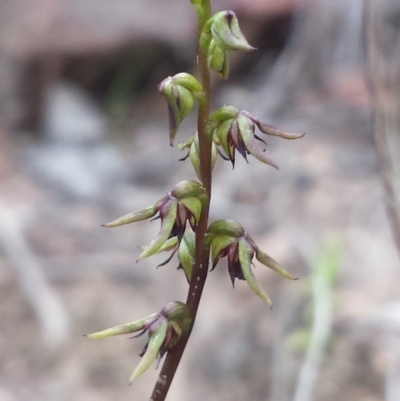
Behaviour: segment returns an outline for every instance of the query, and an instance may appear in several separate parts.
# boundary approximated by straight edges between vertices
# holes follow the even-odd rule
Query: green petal
[[[169,251],[173,249],[178,243],[178,239],[175,235],[174,237],[170,238],[161,246],[157,252],[157,253],[165,251]],[[141,249],[145,249],[147,247],[144,247]]]
[[[121,325],[106,329],[102,331],[97,332],[86,335],[88,338],[95,339],[101,339],[106,338],[112,336],[133,333],[139,331],[145,328],[145,325],[153,320],[159,314],[155,313],[145,318],[138,320],[134,322]]]
[[[169,205],[168,212],[164,218],[162,223],[160,232],[157,236],[148,246],[144,248],[143,252],[140,254],[137,260],[138,261],[154,254],[159,251],[159,250],[164,244],[168,240],[175,223],[177,212],[177,200],[172,200]]]
[[[222,121],[219,125],[216,131],[216,135],[219,143],[223,149],[225,153],[225,155],[231,159],[232,152],[233,152],[232,148],[229,144],[228,141],[229,131],[233,121],[233,119],[229,119]]]
[[[251,257],[253,253],[253,249],[244,237],[243,237],[238,240],[239,242],[239,259],[241,266],[243,274],[251,290],[265,302],[269,305],[273,304],[270,299],[264,291],[252,272],[251,265]]]
[[[148,345],[145,353],[141,359],[139,363],[130,377],[129,384],[136,378],[146,371],[152,363],[157,357],[159,351],[165,339],[168,327],[168,322],[166,318],[162,320],[158,320],[155,324],[160,322],[159,326],[149,337]]]
[[[211,244],[211,256],[213,265],[219,256],[220,252],[228,246],[238,240],[237,239],[237,238],[231,236],[219,235],[214,235]]]
[[[272,258],[258,248],[256,248],[256,259],[261,263],[266,266],[270,268],[282,276],[291,280],[295,280],[298,279],[294,277],[283,268]]]
[[[157,204],[149,207],[141,211],[129,213],[111,222],[104,225],[102,226],[107,227],[114,227],[132,223],[140,221],[145,220],[152,217],[158,212]]]
[[[193,107],[194,101],[193,95],[192,94],[190,90],[182,86],[178,85],[176,87],[178,91],[178,96],[176,99],[177,105],[179,108],[179,114],[180,122],[187,116]]]
[[[202,208],[202,204],[200,200],[197,198],[193,197],[189,197],[180,200],[180,203],[184,204],[190,211],[193,215],[196,222],[197,224],[199,221],[200,217]]]

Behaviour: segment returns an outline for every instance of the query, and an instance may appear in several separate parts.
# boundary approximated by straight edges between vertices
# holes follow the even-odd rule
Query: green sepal
[[[145,220],[154,216],[157,212],[158,211],[157,204],[155,204],[141,211],[129,213],[111,222],[104,225],[103,226],[108,228],[115,227],[140,221]]]
[[[179,123],[187,116],[193,107],[194,101],[193,95],[192,94],[190,90],[182,86],[178,85],[177,84],[176,88],[178,92],[178,96],[176,99],[176,106],[178,107],[179,113]]]
[[[200,152],[199,147],[198,134],[196,133],[194,137],[189,146],[190,146],[189,155],[191,163],[193,167],[198,178],[201,180],[200,165]],[[217,157],[217,150],[216,145],[213,140],[211,147],[211,166],[213,171],[216,163]],[[182,148],[187,147],[188,141],[184,144],[181,144]]]
[[[176,199],[181,200],[185,198],[191,197],[195,197],[199,198],[205,195],[205,191],[203,186],[199,182],[191,180],[182,181],[175,185],[171,192],[171,193]]]
[[[85,336],[92,339],[102,339],[113,336],[127,334],[136,332],[144,329],[148,323],[149,323],[157,317],[158,313],[154,313],[144,318],[134,322],[121,325],[110,328],[97,332],[86,335]]]
[[[229,61],[227,51],[223,49],[216,44],[214,38],[210,43],[208,51],[208,58],[207,56],[208,67],[217,73],[219,77],[226,80],[229,76]]]
[[[296,280],[298,279],[294,277],[283,268],[271,257],[262,251],[257,247],[256,250],[256,258],[259,262],[275,271],[276,272],[283,277],[284,277],[291,280]]]
[[[216,235],[229,236],[234,238],[238,238],[242,237],[245,233],[244,228],[240,224],[233,220],[229,220],[221,219],[222,220],[217,220],[211,223],[208,228],[207,233],[210,233]]]
[[[268,124],[262,123],[257,119],[253,117],[253,120],[257,126],[260,131],[267,135],[279,137],[284,139],[291,140],[299,139],[303,137],[304,137],[305,133],[300,134],[296,133],[290,133],[280,130],[273,126]]]
[[[226,50],[234,51],[239,50],[249,51],[255,49],[247,41],[240,29],[237,18],[234,12],[229,10],[230,11],[222,11],[218,12],[212,16],[211,33],[217,45]]]
[[[239,131],[248,152],[260,161],[277,169],[279,169],[277,165],[273,160],[273,159],[266,155],[265,151],[261,147],[258,143],[254,136],[254,123],[246,116],[242,114],[239,114],[236,120],[238,125]]]
[[[179,143],[178,146],[178,150],[182,151],[184,149],[189,149],[193,143],[195,139],[195,135],[193,135],[185,142]]]
[[[251,262],[254,251],[253,249],[244,236],[238,240],[238,247],[239,259],[243,275],[252,291],[258,296],[265,302],[269,305],[273,304],[270,299],[265,292],[255,277],[252,271],[251,266]]]
[[[223,149],[227,157],[232,160],[233,155],[235,150],[234,146],[229,144],[228,138],[229,136],[229,132],[232,124],[234,120],[232,119],[228,119],[221,122],[216,130],[216,135],[218,139],[218,141]]]
[[[221,122],[228,119],[232,119],[236,117],[239,113],[239,108],[238,110],[235,106],[229,105],[225,105],[217,109],[210,115],[209,120],[209,121],[214,122]]]
[[[150,366],[156,359],[158,355],[160,349],[165,339],[168,327],[168,320],[165,318],[156,321],[149,330],[149,338],[147,348],[139,363],[130,377],[129,384],[135,379],[147,370]]]
[[[178,200],[171,200],[168,207],[168,211],[164,217],[162,222],[161,229],[159,233],[155,239],[147,246],[146,246],[142,252],[139,256],[137,260],[138,261],[150,256],[158,252],[159,250],[168,239],[174,226],[177,214],[177,208]]]
[[[179,73],[172,77],[173,80],[175,85],[181,86],[185,88],[190,91],[193,96],[196,100],[199,96],[203,96],[203,91],[202,86],[200,83],[193,75],[183,72],[184,73]]]
[[[170,238],[158,249],[157,253],[165,251],[169,251],[175,248],[178,243],[178,238],[179,237],[175,236]],[[146,248],[147,247],[143,247],[142,249]]]
[[[211,32],[211,27],[213,22],[212,18],[209,18],[206,22],[201,33],[199,40],[200,49],[205,52],[208,52],[209,47],[211,42],[213,38]]]
[[[191,144],[190,148],[189,153],[190,160],[194,170],[198,178],[201,180],[200,163],[198,141],[195,139]]]
[[[178,258],[180,262],[180,265],[184,271],[187,280],[189,283],[191,278],[194,262],[195,264],[195,253],[196,249],[195,238],[195,234],[189,225],[185,231],[185,232],[178,249]]]
[[[171,301],[163,308],[161,312],[168,320],[168,321],[173,327],[176,333],[180,336],[182,332],[186,332],[190,327],[192,319],[190,311],[188,307],[185,303],[178,301]]]

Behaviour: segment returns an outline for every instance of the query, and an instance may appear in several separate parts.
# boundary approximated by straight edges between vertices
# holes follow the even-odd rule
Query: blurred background
[[[227,102],[287,131],[307,133],[299,142],[269,138],[267,150],[280,166],[279,172],[250,158],[248,164],[239,159],[233,172],[230,163],[219,160],[215,169],[211,218],[236,218],[263,249],[301,280],[290,283],[257,264],[254,272],[274,302],[272,311],[241,281],[233,290],[223,262],[209,276],[195,329],[169,395],[170,400],[334,401],[339,400],[400,401],[400,274],[398,254],[400,247],[400,5],[399,0],[213,0],[213,10],[232,9],[237,13],[244,34],[257,51],[250,53],[230,53],[231,77],[228,84],[213,77],[213,101],[215,107]],[[189,0],[121,0],[1,0],[0,9],[0,401],[62,401],[143,400],[150,396],[158,371],[152,368],[129,388],[127,384],[146,339],[113,338],[94,342],[81,335],[140,318],[160,309],[171,300],[185,300],[187,285],[176,261],[157,269],[165,254],[134,264],[141,245],[149,243],[158,229],[157,221],[107,230],[100,225],[130,211],[142,209],[162,197],[178,180],[194,178],[189,161],[177,161],[185,155],[168,146],[167,110],[164,99],[157,93],[157,84],[167,76],[183,71],[196,74],[196,19]],[[195,116],[193,112],[181,127],[176,140],[184,142],[194,132]]]

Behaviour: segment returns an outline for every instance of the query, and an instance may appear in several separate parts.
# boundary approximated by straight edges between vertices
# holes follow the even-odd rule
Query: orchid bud
[[[256,49],[247,43],[247,41],[240,29],[236,14],[232,11],[220,11],[212,16],[211,33],[217,45],[223,49],[231,51],[240,50],[248,51]]]
[[[201,100],[204,96],[201,85],[198,80],[188,73],[179,73],[172,77],[168,77],[161,82],[158,87],[160,93],[166,97],[168,105],[169,122],[170,144],[172,147],[179,125],[192,109],[195,99]]]

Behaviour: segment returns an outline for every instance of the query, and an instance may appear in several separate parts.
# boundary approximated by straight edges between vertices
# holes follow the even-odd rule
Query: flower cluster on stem
[[[189,286],[186,302],[174,301],[169,303],[160,311],[137,321],[90,334],[88,338],[105,338],[110,336],[140,332],[137,336],[148,333],[148,341],[140,355],[142,359],[132,374],[130,382],[141,374],[156,360],[160,361],[166,355],[160,374],[151,397],[152,401],[164,401],[193,327],[207,275],[210,257],[213,271],[221,258],[227,257],[229,274],[233,287],[236,279],[245,280],[252,291],[266,303],[271,305],[271,301],[254,275],[252,269],[253,258],[288,279],[295,279],[271,257],[261,250],[241,225],[234,220],[219,220],[209,223],[209,217],[212,183],[212,172],[219,154],[222,158],[231,162],[234,168],[236,151],[246,159],[250,155],[265,164],[277,168],[277,164],[265,151],[261,144],[267,145],[256,133],[256,128],[263,134],[288,139],[300,139],[304,134],[287,133],[262,122],[248,112],[227,104],[210,113],[210,71],[214,71],[223,79],[229,79],[229,51],[251,51],[255,49],[247,41],[241,30],[235,12],[228,10],[212,14],[210,0],[191,0],[198,17],[198,79],[190,74],[182,72],[166,78],[158,85],[158,90],[166,98],[169,120],[169,142],[172,147],[181,123],[197,103],[197,128],[194,134],[179,145],[179,149],[189,152],[181,160],[189,159],[199,181],[188,180],[178,183],[163,197],[143,210],[127,214],[105,225],[110,228],[146,220],[160,219],[160,231],[150,244],[143,247],[137,261],[160,252],[172,252],[163,265],[167,264],[176,253],[179,260],[178,268],[183,270]]]

